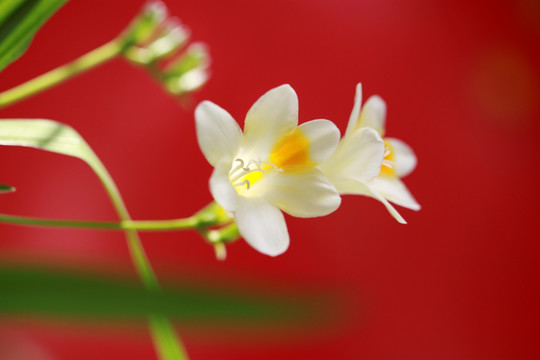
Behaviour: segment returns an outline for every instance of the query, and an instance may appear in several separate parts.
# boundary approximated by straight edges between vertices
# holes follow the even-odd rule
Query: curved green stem
[[[74,220],[47,219],[30,217],[26,217],[3,214],[0,214],[0,222],[23,225],[51,227],[76,228],[80,228],[100,230],[116,230],[123,231],[127,230],[144,231],[173,231],[195,229],[199,226],[199,220],[196,216],[185,218],[166,220],[145,220],[141,221],[131,220],[127,220],[120,222],[102,222],[96,221]]]
[[[135,267],[147,289],[155,291],[159,291],[159,287],[157,279],[153,271],[137,234],[134,230],[127,229],[125,232],[127,239],[129,251],[134,262]],[[123,201],[119,191],[112,178],[97,156],[95,159],[96,165],[92,168],[100,179],[109,196],[114,207],[121,221],[131,221],[131,218]]]
[[[105,62],[119,55],[123,50],[125,45],[123,40],[115,39],[95,49],[73,61],[48,72],[15,87],[0,93],[0,108],[5,107],[50,88],[66,80],[92,68]]]
[[[157,314],[153,314],[149,316],[151,334],[154,340],[159,359],[164,360],[187,360],[188,356],[183,347],[180,338],[178,337],[172,324],[167,318]],[[128,229],[125,232],[128,246],[133,263],[144,285],[149,291],[160,292],[160,287],[156,276],[136,231]],[[94,164],[92,168],[101,181],[108,194],[117,213],[122,222],[128,222],[132,221],[124,202],[114,181],[99,158],[96,155]],[[159,326],[156,326],[156,317],[158,320]]]

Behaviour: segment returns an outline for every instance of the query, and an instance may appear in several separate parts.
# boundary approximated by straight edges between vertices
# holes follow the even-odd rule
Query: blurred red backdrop
[[[404,180],[423,207],[419,213],[401,209],[409,225],[398,225],[379,202],[363,197],[345,197],[340,210],[321,219],[287,219],[292,240],[290,250],[275,259],[259,254],[241,241],[230,245],[226,262],[215,261],[213,250],[194,233],[142,234],[145,247],[159,277],[170,283],[192,277],[257,289],[317,288],[343,295],[340,311],[348,314],[333,327],[316,329],[312,332],[218,329],[176,324],[192,359],[515,359],[540,358],[538,343],[539,324],[538,214],[539,69],[540,8],[536,1],[359,1],[299,0],[249,1],[167,1],[169,9],[191,28],[194,39],[208,43],[212,57],[212,78],[187,106],[182,107],[142,70],[117,59],[42,94],[0,111],[0,118],[50,118],[72,125],[83,135],[109,169],[135,219],[170,218],[188,216],[212,200],[206,183],[212,170],[200,152],[195,139],[193,112],[195,103],[207,98],[227,109],[241,124],[249,107],[264,92],[283,83],[291,84],[300,98],[300,123],[317,118],[330,118],[344,132],[353,101],[355,83],[363,82],[364,98],[379,93],[388,104],[387,135],[404,140],[414,148],[419,159],[418,168]],[[96,177],[84,163],[74,159],[28,149],[0,148],[0,181],[18,187],[17,193],[1,197],[0,212],[33,216],[114,220],[116,216]],[[114,38],[138,11],[143,1],[72,0],[44,26],[27,53],[0,75],[0,90],[7,89],[64,63]],[[27,228],[0,225],[0,259],[1,263],[37,264],[136,277],[121,233]],[[0,322],[0,338],[31,344],[52,359],[155,358],[145,325],[71,323],[12,319]]]

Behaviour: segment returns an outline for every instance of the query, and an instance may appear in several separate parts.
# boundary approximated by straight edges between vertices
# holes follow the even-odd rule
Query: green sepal
[[[212,202],[204,208],[197,212],[194,216],[197,220],[197,224],[199,229],[205,229],[209,227],[221,225],[232,222],[232,218],[227,211],[223,209],[220,205],[215,202]]]

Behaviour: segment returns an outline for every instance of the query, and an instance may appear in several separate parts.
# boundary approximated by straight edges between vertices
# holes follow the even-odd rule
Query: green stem
[[[183,347],[180,339],[177,335],[173,326],[166,317],[161,316],[158,314],[152,314],[149,319],[149,325],[159,359],[164,360],[187,360],[188,357]],[[125,232],[130,253],[134,266],[146,289],[155,292],[161,292],[160,287],[154,272],[137,233],[133,230],[127,229]],[[95,163],[92,167],[96,174],[100,179],[109,196],[118,215],[123,222],[128,222],[132,221],[118,189],[112,178],[97,156],[95,156]],[[156,327],[155,322],[156,315],[160,320],[161,326]]]
[[[181,360],[186,360],[188,359],[185,348],[176,335],[176,332],[170,321],[165,316],[154,314],[149,317],[151,335],[158,351],[159,360],[166,360],[170,359]]]
[[[123,231],[127,230],[142,231],[174,231],[192,229],[196,229],[199,225],[199,218],[195,217],[166,220],[146,220],[140,221],[132,220],[128,220],[120,222],[103,222],[95,221],[73,220],[48,219],[28,217],[16,216],[4,214],[0,214],[0,222],[23,225],[51,227],[76,228],[80,228],[100,230],[118,230]]]
[[[159,291],[159,287],[157,279],[153,271],[137,234],[134,230],[127,229],[125,232],[127,237],[128,247],[136,269],[146,288],[155,291]],[[98,169],[94,169],[101,180],[106,190],[121,221],[131,221],[130,216],[118,190],[113,180],[101,162]]]
[[[50,88],[72,77],[103,63],[119,55],[123,51],[124,43],[121,39],[114,39],[71,62],[46,73],[15,87],[0,93],[0,108],[5,107]]]

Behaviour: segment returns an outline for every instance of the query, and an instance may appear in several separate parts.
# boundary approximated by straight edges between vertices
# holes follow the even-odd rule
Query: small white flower
[[[379,96],[373,96],[369,98],[361,110],[362,92],[361,84],[357,84],[354,106],[349,121],[346,132],[332,156],[322,163],[319,167],[335,186],[341,194],[356,194],[370,196],[382,202],[399,223],[407,223],[389,201],[404,207],[415,210],[419,210],[420,206],[400,179],[408,174],[415,168],[417,161],[415,154],[410,147],[400,140],[392,138],[383,138],[386,112],[386,104]]]
[[[228,112],[210,101],[204,101],[196,107],[195,114],[198,143],[206,159],[215,168],[210,179],[210,190],[215,200],[225,209],[233,213],[240,233],[253,248],[267,255],[276,256],[287,250],[289,243],[289,236],[282,211],[297,217],[313,217],[327,215],[339,207],[341,199],[335,187],[316,166],[333,152],[339,141],[339,129],[329,120],[314,120],[298,126],[298,101],[295,91],[288,85],[283,85],[271,90],[259,98],[247,113],[243,133],[237,123]]]

